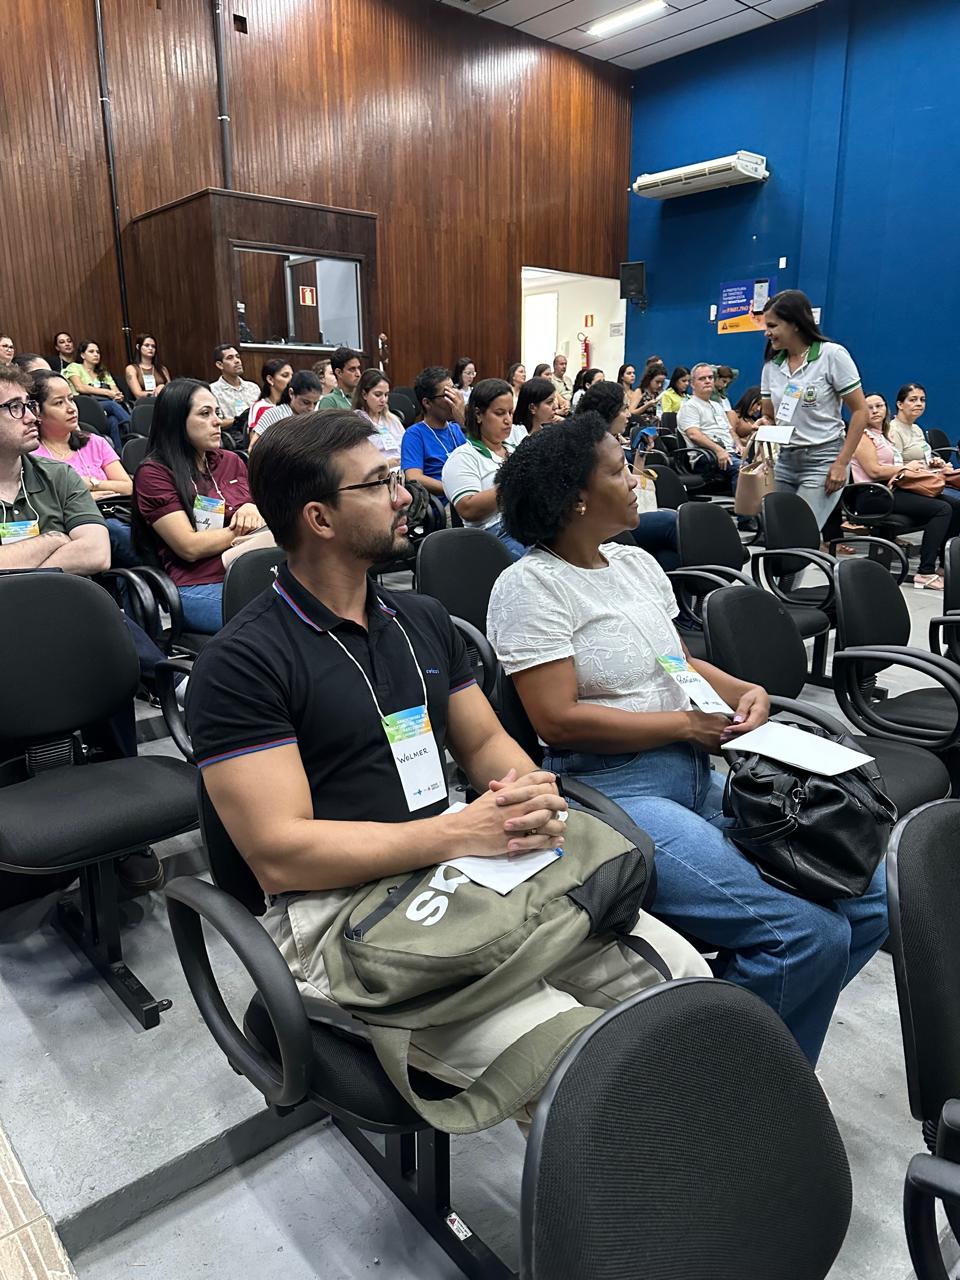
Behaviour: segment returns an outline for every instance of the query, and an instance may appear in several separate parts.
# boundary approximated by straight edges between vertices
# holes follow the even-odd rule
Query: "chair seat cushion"
[[[197,826],[196,769],[182,761],[160,756],[123,759],[56,769],[0,790],[0,868],[41,874],[74,868],[115,857]]]
[[[894,724],[908,727],[913,726],[947,732],[957,723],[956,705],[948,693],[939,688],[923,688],[887,699],[878,705],[877,710],[880,715]]]
[[[311,1100],[336,1115],[367,1122],[370,1127],[411,1130],[425,1128],[427,1123],[414,1112],[396,1090],[381,1065],[371,1044],[362,1036],[319,1022],[311,1022],[314,1061],[310,1084]],[[261,997],[258,993],[252,999],[244,1019],[244,1031],[255,1038],[265,1052],[279,1063],[279,1053],[273,1028]],[[410,1074],[411,1083],[418,1094],[433,1099],[451,1096],[458,1090],[424,1073],[412,1070]]]
[[[825,595],[825,584],[818,587],[813,586],[809,587],[792,588],[789,594],[797,606],[807,609],[814,609],[827,615],[834,626],[835,611],[833,607],[826,609],[822,608],[820,604]]]
[[[877,738],[854,736],[855,744],[865,753],[873,756],[882,775],[884,790],[897,807],[898,813],[902,817],[913,808],[950,795],[950,775],[941,760],[922,748]]]
[[[690,654],[694,659],[707,660],[706,636],[702,630],[683,630],[679,633]]]
[[[804,605],[788,605],[784,606],[798,628],[802,637],[806,638],[817,635],[829,629],[831,624],[828,615],[819,608],[814,608]]]

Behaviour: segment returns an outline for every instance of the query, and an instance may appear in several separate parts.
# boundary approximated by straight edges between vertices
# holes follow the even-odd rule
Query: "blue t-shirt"
[[[422,421],[410,425],[404,432],[401,449],[401,466],[403,470],[414,469],[421,470],[425,476],[441,481],[443,465],[454,449],[466,443],[466,438],[458,424],[450,422],[443,429],[435,430]],[[441,501],[446,502],[446,497],[439,495]]]

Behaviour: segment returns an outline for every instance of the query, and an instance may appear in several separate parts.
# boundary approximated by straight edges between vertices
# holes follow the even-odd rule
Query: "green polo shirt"
[[[350,400],[338,386],[336,389],[322,397],[318,404],[318,410],[327,409],[344,409],[348,410],[352,408],[352,404]]]
[[[13,503],[3,504],[5,508],[4,521],[24,521],[38,519],[41,534],[52,533],[70,534],[73,530],[85,524],[106,524],[84,482],[73,468],[62,462],[35,457],[29,454],[22,457],[23,470],[20,490]]]

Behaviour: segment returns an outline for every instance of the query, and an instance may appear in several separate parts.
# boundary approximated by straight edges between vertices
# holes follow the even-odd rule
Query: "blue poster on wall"
[[[776,293],[776,277],[725,282],[721,285],[717,319],[719,334],[754,332],[763,329],[762,310],[768,299]]]

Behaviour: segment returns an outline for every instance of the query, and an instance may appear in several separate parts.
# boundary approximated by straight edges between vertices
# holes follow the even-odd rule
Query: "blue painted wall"
[[[629,257],[647,261],[649,311],[628,306],[626,358],[635,362],[656,351],[672,365],[707,359],[741,368],[734,396],[759,379],[764,339],[756,334],[719,336],[707,318],[723,281],[777,275],[779,288],[800,287],[823,309],[823,330],[852,350],[867,387],[891,395],[908,378],[927,384],[929,405],[924,424],[960,433],[955,370],[960,304],[960,5],[952,0],[829,0],[816,10],[638,72],[634,89],[632,176],[748,149],[768,156],[769,182],[658,202],[630,196]]]

